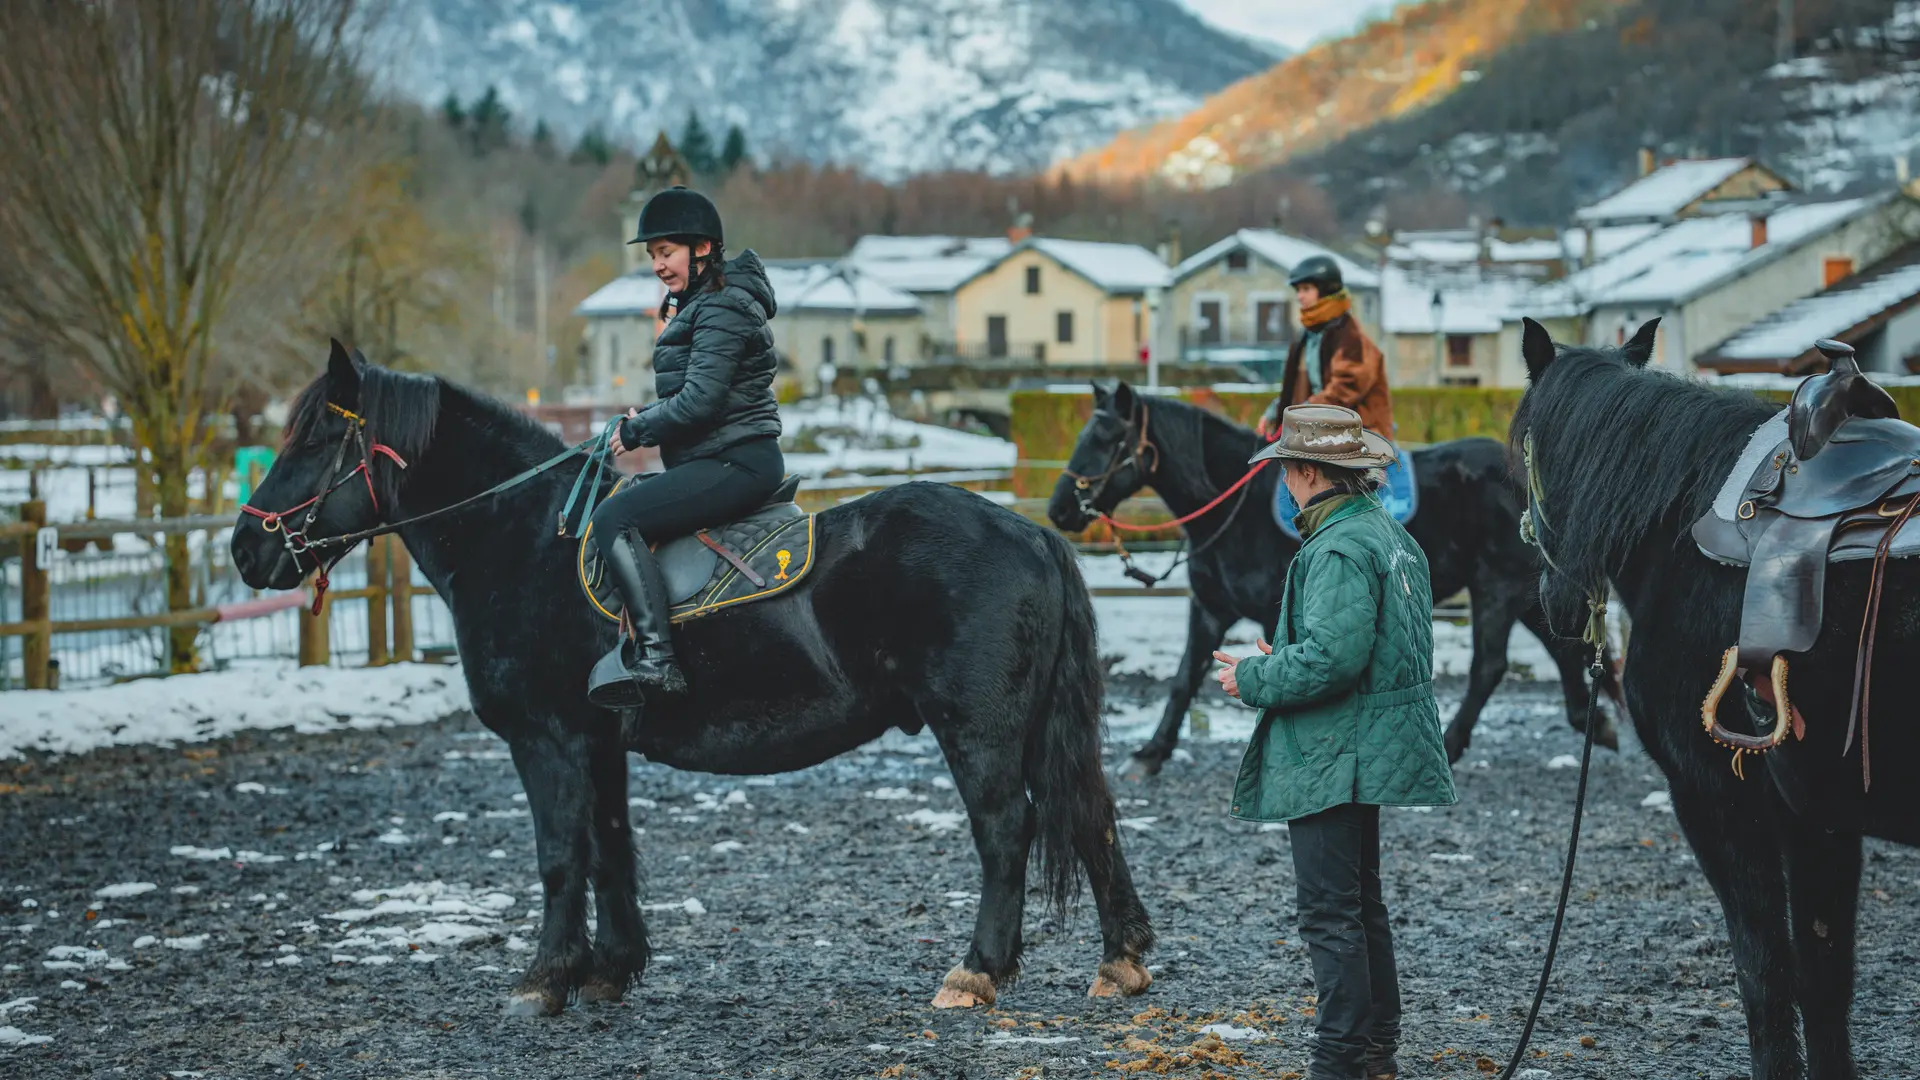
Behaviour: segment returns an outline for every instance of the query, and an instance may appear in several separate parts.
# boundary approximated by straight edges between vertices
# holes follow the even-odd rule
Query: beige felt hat
[[[1396,448],[1385,438],[1364,428],[1358,413],[1346,407],[1326,404],[1302,404],[1284,409],[1279,437],[1250,458],[1250,463],[1271,459],[1287,459],[1339,465],[1355,469],[1384,468],[1396,460]]]

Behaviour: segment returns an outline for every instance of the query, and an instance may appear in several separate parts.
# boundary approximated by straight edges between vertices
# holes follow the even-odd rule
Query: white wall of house
[[[1920,355],[1920,305],[1916,305],[1891,317],[1882,327],[1863,343],[1858,356],[1862,367],[1869,371],[1893,374],[1909,374],[1903,362],[1908,357]]]
[[[587,320],[586,336],[588,345],[589,384],[600,401],[644,404],[654,399],[654,386],[651,362],[654,336],[654,320],[646,315],[626,316],[596,316]]]

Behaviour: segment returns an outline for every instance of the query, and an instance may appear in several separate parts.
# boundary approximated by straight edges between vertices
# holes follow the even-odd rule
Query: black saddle
[[[1872,558],[1868,615],[1856,659],[1854,702],[1849,718],[1848,746],[1857,720],[1863,743],[1874,624],[1885,563],[1897,535],[1920,504],[1920,429],[1899,419],[1894,399],[1860,372],[1851,346],[1824,339],[1816,345],[1831,361],[1828,373],[1806,379],[1795,392],[1787,414],[1787,436],[1746,480],[1733,521],[1709,512],[1691,530],[1701,551],[1720,562],[1747,568],[1738,641],[1723,657],[1721,673],[1703,707],[1702,720],[1713,738],[1738,751],[1766,751],[1783,741],[1793,716],[1787,694],[1785,653],[1809,651],[1818,639],[1823,620],[1825,574],[1829,562]],[[1770,736],[1737,734],[1720,727],[1715,716],[1721,696],[1740,670],[1751,680],[1769,672],[1775,725]]]
[[[768,598],[791,588],[812,568],[813,518],[793,502],[801,478],[788,477],[761,506],[741,519],[660,544],[654,552],[667,588],[674,622],[679,623],[731,605]],[[621,599],[604,572],[590,529],[582,536],[578,561],[579,580],[591,604],[607,618],[618,620],[622,613]],[[647,479],[641,476],[622,481],[621,485]]]

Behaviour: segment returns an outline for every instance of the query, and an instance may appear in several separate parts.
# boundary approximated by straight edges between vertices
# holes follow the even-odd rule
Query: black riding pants
[[[724,451],[720,456],[689,461],[632,484],[599,505],[593,513],[593,532],[602,550],[624,531],[631,530],[653,545],[739,519],[762,505],[783,481],[784,460],[776,438],[755,439]]]
[[[1389,1071],[1400,1033],[1401,1005],[1388,913],[1381,894],[1378,806],[1347,803],[1288,823],[1296,876],[1298,915],[1302,939],[1307,943],[1317,996],[1316,1038],[1310,1059],[1310,1080],[1352,1080],[1365,1074]]]

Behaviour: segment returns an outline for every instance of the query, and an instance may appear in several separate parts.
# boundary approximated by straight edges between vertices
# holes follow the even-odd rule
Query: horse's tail
[[[1037,809],[1037,851],[1046,898],[1055,910],[1062,910],[1076,897],[1081,882],[1077,864],[1083,861],[1096,889],[1113,879],[1115,809],[1101,760],[1104,676],[1099,662],[1093,606],[1071,543],[1049,530],[1042,534],[1058,571],[1060,626],[1049,683],[1040,686],[1029,721],[1025,759],[1026,782]]]

